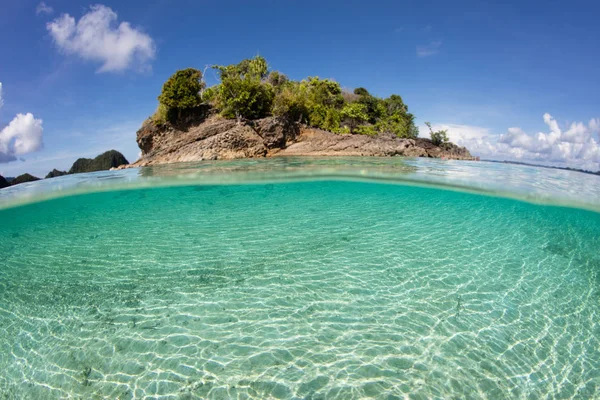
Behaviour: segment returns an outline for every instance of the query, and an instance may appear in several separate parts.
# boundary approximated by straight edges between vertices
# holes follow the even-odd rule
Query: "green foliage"
[[[410,113],[401,96],[394,94],[385,99],[371,95],[367,89],[360,87],[351,92],[342,90],[340,84],[330,79],[322,79],[318,77],[309,77],[301,81],[292,81],[285,75],[277,71],[270,71],[267,61],[261,55],[232,65],[213,66],[220,76],[220,83],[208,88],[204,88],[201,71],[190,68],[178,71],[164,84],[159,100],[159,107],[151,118],[154,123],[159,125],[186,116],[183,111],[195,113],[194,108],[203,104],[211,106],[227,118],[248,119],[256,119],[271,115],[287,117],[296,122],[338,133],[355,133],[373,135],[380,133],[392,133],[398,137],[413,138],[418,137],[418,130],[414,123],[414,116]],[[432,135],[432,140],[447,141],[444,131]]]
[[[370,96],[370,94],[367,89],[363,88],[364,87],[360,87],[355,89],[354,90],[353,94],[360,96]]]
[[[215,94],[211,94],[217,107],[221,110],[222,115],[227,118],[236,118],[240,121],[242,118],[253,119],[265,117],[270,113],[275,93],[271,84],[262,81],[268,75],[268,65],[265,59],[259,55],[254,58],[244,60],[238,64],[225,66],[213,66],[219,71],[221,82],[215,90]]]
[[[387,110],[387,115],[400,114],[404,114],[408,112],[408,107],[404,103],[402,99],[399,95],[392,94],[390,97],[384,100],[384,103]]]
[[[301,82],[301,86],[304,86],[308,92],[308,100],[311,105],[320,105],[337,108],[342,107],[344,103],[341,86],[335,81],[328,79],[321,79],[317,77],[309,77],[308,79]]]
[[[345,123],[349,128],[351,133],[354,133],[356,127],[368,121],[370,116],[367,113],[367,108],[364,104],[358,103],[350,103],[343,107],[340,113]]]
[[[309,118],[309,112],[307,91],[305,87],[296,82],[288,82],[283,85],[277,93],[273,103],[273,115],[280,116],[286,116],[292,120],[298,122],[307,122]]]
[[[163,104],[159,104],[154,114],[151,117],[152,122],[156,125],[161,125],[165,124],[168,120],[168,108]]]
[[[217,103],[222,115],[227,118],[240,118],[254,119],[263,118],[269,114],[273,102],[274,94],[272,86],[252,79],[226,79],[220,84]]]
[[[202,74],[200,71],[192,68],[188,68],[183,70],[179,70],[168,79],[163,86],[161,93],[158,98],[160,104],[167,109],[175,108],[180,109],[192,108],[200,105],[202,101],[200,96],[200,92],[203,88],[203,83],[201,82]]]
[[[442,130],[436,131],[434,132],[429,122],[425,122],[426,126],[429,128],[430,132],[431,140],[433,144],[439,146],[443,144],[443,143],[447,143],[449,140],[447,136],[447,130]]]
[[[357,126],[354,132],[354,133],[372,136],[374,136],[378,134],[377,130],[376,130],[375,126],[371,125],[359,125],[361,126]]]
[[[285,85],[289,80],[286,75],[283,74],[277,71],[271,71],[267,77],[267,82],[273,86],[276,90],[282,89],[286,86]]]
[[[340,112],[336,109],[329,107],[327,107],[321,104],[317,104],[312,106],[308,108],[309,116],[308,114],[309,125],[325,130],[333,132],[337,132],[340,127],[340,118],[341,120]]]
[[[219,85],[215,85],[210,87],[209,87],[204,90],[201,95],[203,103],[212,104],[210,105],[216,106],[216,102],[219,90]]]
[[[418,135],[418,129],[414,123],[414,116],[410,113],[408,113],[408,108],[404,103],[401,96],[393,94],[388,98],[379,102],[377,106],[380,114],[376,121],[377,129],[381,132],[390,132],[401,138],[416,138]]]

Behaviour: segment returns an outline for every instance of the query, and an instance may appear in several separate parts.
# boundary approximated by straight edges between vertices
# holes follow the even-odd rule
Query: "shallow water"
[[[351,181],[310,180],[298,182],[218,185],[184,184],[86,193],[0,210],[0,398],[17,399],[92,398],[158,398],[165,399],[228,398],[524,398],[600,398],[600,214],[582,209],[537,205],[511,199],[433,188]]]

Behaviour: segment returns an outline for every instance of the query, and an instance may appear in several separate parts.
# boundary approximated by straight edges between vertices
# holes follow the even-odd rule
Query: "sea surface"
[[[599,399],[600,391],[600,177],[583,173],[493,163],[391,158],[294,158],[201,163],[66,176],[0,190],[0,399],[468,399]]]

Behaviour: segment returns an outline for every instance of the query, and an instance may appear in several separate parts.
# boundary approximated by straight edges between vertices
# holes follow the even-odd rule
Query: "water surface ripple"
[[[425,187],[324,180],[243,185],[189,185],[102,191],[63,197],[0,210],[0,398],[7,399],[196,399],[211,398],[346,399],[350,398],[471,399],[585,399],[600,398],[600,214],[582,209],[538,205],[512,199]],[[121,180],[133,171],[115,173]]]

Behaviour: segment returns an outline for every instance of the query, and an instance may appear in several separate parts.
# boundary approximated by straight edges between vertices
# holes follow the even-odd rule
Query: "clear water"
[[[503,185],[504,194],[563,203],[572,190],[588,208],[594,208],[595,177],[571,173],[569,182],[559,179],[564,171],[532,171],[539,179],[527,186],[521,167],[386,159],[343,167],[336,161],[287,161],[286,168],[277,162],[217,163],[59,178],[3,191],[5,209],[0,210],[0,399],[131,399],[270,398],[293,399],[403,398],[578,399],[600,398],[600,213],[579,208],[535,204],[493,195],[491,184],[467,176],[485,177],[484,168],[495,168],[500,186],[504,175],[514,177],[512,186]],[[455,187],[459,179],[472,192],[382,182],[415,182],[414,176]],[[378,178],[372,182],[349,180],[353,177]]]

